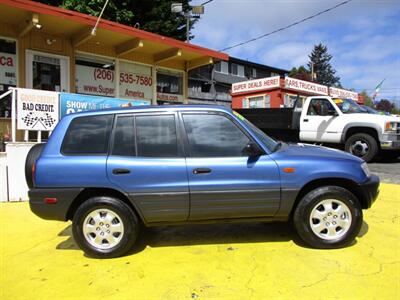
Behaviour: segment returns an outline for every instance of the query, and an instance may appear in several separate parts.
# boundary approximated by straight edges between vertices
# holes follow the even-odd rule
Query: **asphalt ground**
[[[388,160],[384,158],[378,158],[374,161],[368,164],[370,171],[375,174],[379,176],[381,180],[381,182],[390,183],[400,184],[400,156],[398,159],[394,159]]]
[[[27,299],[184,299],[388,299],[400,299],[400,228],[399,223],[400,185],[382,184],[379,197],[371,209],[364,211],[364,223],[355,243],[346,248],[334,250],[318,250],[305,247],[298,239],[291,226],[285,223],[230,224],[165,227],[148,229],[143,232],[136,248],[128,255],[122,258],[103,260],[88,258],[77,247],[71,236],[71,223],[42,220],[31,213],[27,202],[0,204],[0,300]]]

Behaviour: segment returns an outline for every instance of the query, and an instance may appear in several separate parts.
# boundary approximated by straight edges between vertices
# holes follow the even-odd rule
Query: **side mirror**
[[[244,154],[250,157],[254,157],[262,155],[263,153],[255,143],[251,142],[250,142],[244,147],[243,152]]]

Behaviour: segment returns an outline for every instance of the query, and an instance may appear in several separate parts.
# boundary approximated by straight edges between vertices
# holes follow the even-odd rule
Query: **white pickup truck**
[[[351,100],[333,98],[326,96],[314,96],[307,98],[304,104],[298,99],[295,103],[293,108],[253,109],[242,109],[237,111],[266,133],[278,139],[296,142],[302,142],[321,143],[339,147],[367,161],[371,161],[380,151],[385,151],[384,155],[392,157],[400,156],[400,117],[369,114],[355,102]]]

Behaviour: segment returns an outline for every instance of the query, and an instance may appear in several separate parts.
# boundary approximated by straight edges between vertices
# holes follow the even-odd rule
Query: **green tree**
[[[386,99],[382,99],[377,103],[376,108],[376,109],[381,111],[390,112],[395,108],[395,105],[393,103]]]
[[[148,31],[177,39],[182,40],[186,40],[186,19],[183,15],[171,12],[171,3],[178,2],[173,0],[110,0],[104,12],[102,18]],[[104,5],[105,0],[35,0],[49,5],[56,6],[95,16],[99,15]],[[183,9],[186,11],[190,9],[189,0],[179,0],[183,5]],[[198,20],[191,20],[189,28],[192,30],[194,23]],[[189,37],[193,38],[194,36]]]
[[[310,72],[302,65],[299,68],[293,67],[289,73],[289,77],[307,81],[312,81]]]
[[[327,47],[321,43],[315,46],[312,52],[309,56],[310,61],[307,66],[311,74],[312,66],[313,65],[314,72],[316,76],[316,81],[321,84],[329,86],[341,87],[340,81],[340,77],[336,76],[336,72],[332,66],[330,62],[333,56],[328,53]]]
[[[364,99],[364,103],[365,105],[373,108],[374,106],[374,104],[372,99],[365,90],[360,93],[361,95]]]

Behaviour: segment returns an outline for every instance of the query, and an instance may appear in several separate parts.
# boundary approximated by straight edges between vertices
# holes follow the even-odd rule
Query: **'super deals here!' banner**
[[[60,111],[61,117],[69,114],[78,112],[94,110],[111,108],[118,107],[125,107],[141,105],[147,105],[151,102],[143,100],[124,100],[113,98],[103,97],[84,95],[65,93],[60,93]]]

